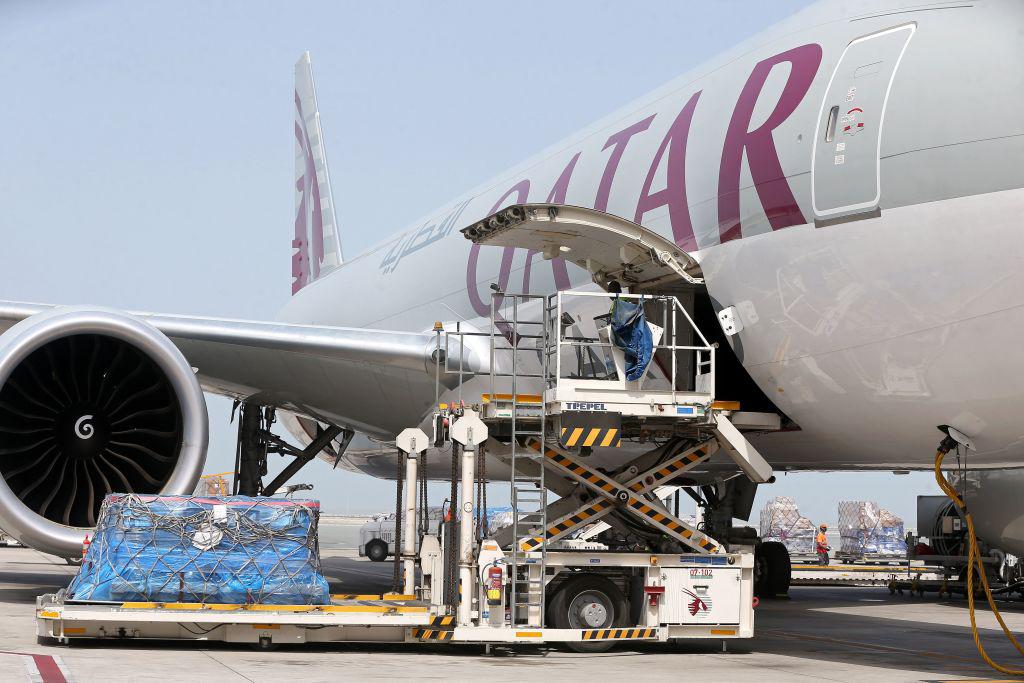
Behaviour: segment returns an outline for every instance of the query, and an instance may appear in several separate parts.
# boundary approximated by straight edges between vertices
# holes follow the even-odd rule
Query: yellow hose
[[[1024,676],[1024,669],[1015,669],[1001,665],[992,660],[985,650],[981,642],[975,616],[974,583],[975,565],[988,603],[1004,634],[1019,652],[1024,656],[1024,649],[1005,623],[995,602],[990,589],[978,546],[972,517],[963,500],[942,473],[941,466],[946,452],[940,449],[936,452],[935,471],[936,481],[941,489],[963,513],[967,525],[969,536],[967,575],[967,594],[971,631],[977,650],[985,662],[994,669],[1009,675]]]

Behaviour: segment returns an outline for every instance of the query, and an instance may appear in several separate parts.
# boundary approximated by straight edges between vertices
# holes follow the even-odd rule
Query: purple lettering
[[[648,129],[656,115],[652,115],[610,136],[604,145],[603,150],[613,148],[608,160],[598,187],[594,208],[600,211],[607,211],[612,182],[619,164],[629,140],[635,135]]]
[[[546,200],[547,203],[558,204],[565,204],[566,197],[569,183],[576,164],[582,152],[578,152],[570,160],[556,181]],[[553,276],[557,290],[561,291],[570,288],[570,283],[566,264],[563,258],[559,257],[551,260]],[[532,261],[538,252],[532,250],[528,252],[523,279],[523,292],[529,291]]]
[[[485,303],[478,292],[477,274],[480,245],[474,244],[471,248],[467,266],[467,289],[470,302],[475,312],[481,316],[490,316],[490,303]],[[526,203],[530,187],[529,179],[524,179],[505,192],[486,215],[490,215],[509,204]],[[502,253],[501,265],[499,269],[498,282],[499,287],[504,291],[508,284],[514,252],[514,247],[504,247]],[[515,196],[514,201],[507,201],[511,196]]]
[[[636,210],[634,221],[639,224],[646,213],[667,204],[675,243],[685,250],[695,249],[696,245],[687,200],[685,167],[688,136],[695,108],[701,93],[699,90],[688,101],[671,125],[655,155],[642,188]],[[667,151],[667,178],[665,188],[652,194],[650,190],[658,169]]]
[[[793,113],[810,88],[822,58],[821,46],[808,43],[761,61],[754,68],[740,94],[727,130],[720,167],[718,202],[720,243],[742,237],[740,207],[740,174],[742,161],[745,151],[751,175],[763,208],[773,231],[806,222],[786,179],[779,160],[772,132]],[[756,103],[773,67],[786,62],[791,63],[791,71],[774,110],[760,127],[752,131],[748,130]]]

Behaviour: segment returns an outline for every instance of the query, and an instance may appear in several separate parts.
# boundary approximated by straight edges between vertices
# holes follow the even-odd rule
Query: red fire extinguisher
[[[494,566],[489,568],[487,574],[487,604],[490,606],[499,606],[502,602],[503,578],[503,571],[501,567]]]
[[[91,542],[88,534],[86,534],[83,541],[82,550],[82,559],[84,560],[88,552]]]

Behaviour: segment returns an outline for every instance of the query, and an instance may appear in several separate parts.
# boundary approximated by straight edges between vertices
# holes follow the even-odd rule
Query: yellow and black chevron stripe
[[[623,639],[651,639],[657,637],[657,628],[614,628],[612,629],[598,629],[584,630],[582,633],[582,640]]]
[[[450,641],[454,633],[454,629],[441,629],[419,628],[414,628],[412,632],[413,637],[423,641]]]
[[[447,615],[445,616],[436,616],[431,618],[428,626],[430,629],[453,630],[455,627],[455,617],[452,615]]]
[[[549,526],[546,530],[544,535],[525,538],[520,541],[520,549],[524,552],[530,552],[537,549],[545,542],[561,537],[578,526],[592,519],[595,515],[604,511],[610,507],[610,501],[597,501],[582,508],[576,512],[566,516]]]
[[[604,428],[598,427],[590,428],[578,427],[572,428],[562,427],[560,435],[563,444],[567,447],[586,446],[619,447],[621,443],[621,435],[619,428]]]
[[[709,553],[717,553],[718,547],[709,538],[698,532],[693,531],[677,519],[660,511],[631,496],[626,504],[632,509],[645,517],[657,526],[679,537],[688,543],[697,547]]]
[[[605,493],[613,495],[620,488],[614,481],[587,467],[579,464],[573,460],[549,448],[545,454],[549,460],[580,480],[591,485]]]
[[[688,454],[670,462],[656,471],[644,476],[642,480],[636,482],[630,488],[634,493],[650,489],[664,480],[671,479],[711,456],[708,447],[702,446]]]
[[[566,411],[560,414],[560,441],[566,448],[585,447],[618,447],[621,442],[621,414],[616,412]]]

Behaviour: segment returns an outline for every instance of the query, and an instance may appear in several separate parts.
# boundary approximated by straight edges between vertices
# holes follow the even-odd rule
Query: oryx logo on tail
[[[295,107],[294,133],[296,142],[296,211],[294,229],[292,262],[293,294],[342,262],[342,255],[337,233],[334,207],[308,51],[296,64],[294,97]]]

